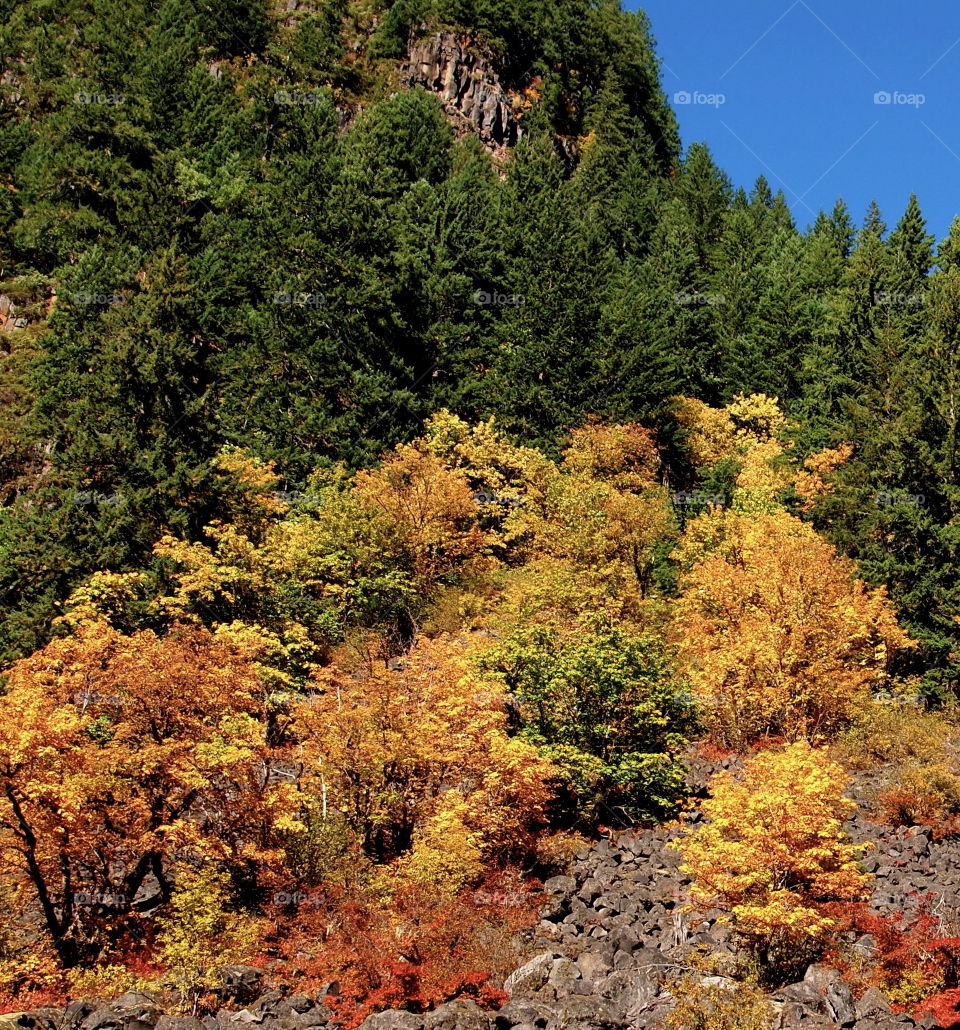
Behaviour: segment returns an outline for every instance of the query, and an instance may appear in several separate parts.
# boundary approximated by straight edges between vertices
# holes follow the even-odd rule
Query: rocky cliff
[[[484,53],[470,37],[449,32],[438,32],[411,41],[408,57],[401,70],[401,83],[404,88],[420,87],[437,95],[448,115],[465,129],[475,131],[483,142],[492,149],[515,144],[522,133],[514,102],[509,92],[502,82],[492,56]]]

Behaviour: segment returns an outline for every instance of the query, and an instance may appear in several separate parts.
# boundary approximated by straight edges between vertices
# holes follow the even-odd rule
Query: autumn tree
[[[302,741],[304,771],[300,781],[301,823],[290,830],[293,842],[308,829],[308,819],[343,817],[365,853],[378,862],[411,853],[407,868],[414,880],[442,883],[456,863],[451,847],[457,843],[457,858],[467,869],[479,872],[479,860],[497,862],[531,853],[543,828],[556,770],[527,743],[507,735],[503,692],[469,672],[452,640],[422,641],[392,668],[379,667],[353,673],[334,667],[316,672],[313,694],[296,709],[294,731]]]
[[[475,492],[463,471],[451,468],[419,444],[399,445],[378,468],[357,473],[355,484],[357,496],[367,506],[382,513],[395,531],[398,546],[407,558],[417,583],[423,587],[428,587],[468,565],[482,566],[485,548],[491,542],[477,523],[478,507]]]
[[[675,416],[685,429],[688,454],[702,481],[715,483],[724,479],[731,506],[743,511],[773,510],[777,508],[784,492],[790,484],[789,468],[786,461],[787,445],[780,439],[787,422],[777,398],[762,394],[738,395],[723,408],[714,408],[697,399],[682,397],[675,399]]]
[[[676,527],[666,489],[659,485],[659,461],[653,434],[637,424],[613,425],[591,421],[573,432],[560,464],[541,478],[509,524],[528,562],[559,562],[584,572],[594,586],[640,603],[654,586],[657,552],[672,536]]]
[[[527,494],[542,489],[544,481],[556,474],[555,464],[540,450],[510,442],[492,418],[483,422],[469,423],[444,409],[427,420],[423,437],[420,442],[424,449],[441,459],[450,468],[462,472],[476,491],[486,516],[491,510],[501,516],[523,503]]]
[[[675,673],[661,643],[654,637],[607,626],[564,631],[559,625],[535,623],[516,629],[481,658],[484,666],[495,671],[509,687],[521,736],[537,746],[564,773],[576,819],[630,820],[659,818],[673,809],[684,792],[684,767],[680,756],[696,723],[695,707],[688,688]]]
[[[681,592],[674,611],[674,631],[679,649],[680,665],[704,705],[714,739],[726,745],[739,747],[765,734],[817,740],[831,734],[850,720],[857,706],[870,696],[871,689],[885,684],[892,657],[912,643],[899,626],[883,589],[869,589],[855,576],[855,567],[806,524],[783,511],[749,514],[719,510],[699,517],[689,525],[678,553]]]
[[[195,851],[215,857],[238,875],[272,863],[272,825],[283,809],[285,788],[269,785],[273,757],[263,741],[263,687],[248,653],[216,640],[203,630],[187,629],[162,637],[145,630],[128,637],[100,624],[56,641],[10,668],[5,703],[19,715],[0,726],[0,870],[5,881],[30,904],[65,967],[89,959],[138,922],[135,898],[152,876],[164,901],[170,899],[173,871],[183,854]]]
[[[223,983],[217,972],[220,967],[241,961],[252,952],[258,940],[259,930],[255,919],[231,909],[231,879],[226,871],[208,863],[197,867],[185,863],[177,873],[169,910],[159,921],[157,958],[167,968],[163,982],[176,990],[183,1007],[192,1002],[194,1015],[200,996]]]
[[[863,847],[848,842],[842,822],[856,809],[854,803],[844,798],[845,774],[842,767],[805,742],[796,742],[782,750],[759,753],[744,764],[741,776],[728,772],[717,773],[709,783],[710,796],[701,805],[707,823],[682,838],[677,846],[684,860],[683,869],[692,876],[691,903],[704,909],[719,907],[736,933],[764,963],[796,962],[815,954],[838,928],[825,907],[834,902],[853,902],[864,898],[871,877],[860,869],[858,857]]]

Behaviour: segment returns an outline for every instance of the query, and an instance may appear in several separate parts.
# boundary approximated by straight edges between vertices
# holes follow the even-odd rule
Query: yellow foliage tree
[[[653,433],[637,423],[607,424],[592,420],[580,427],[571,431],[569,443],[563,454],[563,468],[569,472],[612,483],[621,489],[640,490],[656,485],[660,462]]]
[[[692,462],[699,467],[709,467],[731,456],[735,445],[736,427],[727,410],[714,408],[695,398],[679,397],[674,399],[674,410],[678,421],[687,433],[686,440]]]
[[[515,507],[529,491],[537,492],[556,472],[556,466],[541,451],[512,444],[496,427],[493,419],[472,425],[444,410],[427,420],[422,445],[425,450],[441,459],[450,469],[463,471],[472,486],[497,511]]]
[[[447,791],[439,801],[435,813],[427,818],[415,832],[411,853],[393,868],[402,879],[423,885],[451,896],[456,895],[466,886],[478,880],[484,869],[481,835],[470,830],[468,823],[472,815],[465,797],[457,791]]]
[[[745,512],[777,511],[781,507],[791,485],[799,498],[801,510],[809,511],[816,500],[828,494],[831,488],[827,477],[851,457],[854,447],[846,444],[809,455],[799,468],[791,457],[790,446],[781,439],[788,424],[776,398],[761,394],[739,395],[723,409],[713,408],[699,400],[683,397],[675,398],[675,410],[678,421],[686,429],[688,450],[693,464],[704,470],[724,461],[736,462],[731,505],[733,509]]]
[[[855,567],[805,523],[783,511],[748,515],[718,510],[692,521],[679,550],[681,595],[675,606],[674,630],[681,666],[705,707],[714,739],[727,746],[741,746],[765,734],[814,739],[829,735],[848,722],[876,685],[884,683],[892,655],[914,644],[900,628],[883,589],[871,590],[855,577]]]
[[[542,830],[556,772],[552,765],[539,757],[533,747],[507,735],[503,691],[469,673],[455,643],[447,639],[421,640],[398,668],[376,668],[364,674],[351,675],[332,668],[316,673],[317,693],[297,708],[295,729],[302,741],[304,771],[300,787],[305,808],[343,815],[370,856],[381,859],[402,855],[414,846],[411,868],[421,877],[432,862],[442,826],[458,824],[469,866],[475,847],[487,862],[531,853]]]
[[[556,561],[585,574],[587,594],[599,591],[635,604],[646,595],[651,579],[653,555],[658,544],[674,536],[676,528],[667,490],[656,483],[659,461],[652,433],[636,424],[612,425],[593,422],[573,431],[560,468],[543,480],[540,491],[530,497],[527,507],[517,513],[514,524],[527,538],[526,556],[533,563]]]
[[[88,625],[74,636],[58,639],[10,668],[4,702],[17,717],[0,724],[0,874],[19,904],[37,919],[65,967],[74,966],[110,945],[113,932],[138,919],[132,901],[148,877],[154,877],[165,894],[180,850],[190,847],[229,863],[255,863],[265,872],[279,856],[271,826],[286,809],[289,786],[271,784],[269,773],[277,755],[265,742],[263,687],[247,655],[193,627],[160,638],[148,630],[127,637],[105,625]]]
[[[710,796],[702,805],[707,822],[675,845],[684,857],[683,869],[692,876],[691,902],[704,909],[719,907],[730,925],[763,962],[802,959],[827,941],[836,927],[826,906],[836,902],[852,902],[864,898],[871,877],[859,867],[859,855],[865,847],[848,842],[842,823],[855,809],[854,803],[842,797],[846,779],[843,768],[805,742],[797,742],[780,751],[760,753],[747,762],[739,779],[728,772],[717,773],[710,782]]]
[[[409,559],[415,579],[424,587],[433,586],[442,578],[467,566],[482,567],[493,538],[478,526],[478,506],[476,494],[464,472],[450,467],[420,443],[398,446],[378,468],[357,473],[354,489],[362,503],[381,513],[395,529],[399,545]]]
[[[836,448],[829,448],[810,455],[804,462],[802,468],[797,470],[794,483],[794,488],[800,500],[802,510],[807,511],[812,509],[816,501],[828,495],[832,489],[827,477],[848,461],[854,453],[854,447],[849,444],[843,444]]]
[[[226,871],[209,863],[198,868],[185,865],[178,874],[169,911],[160,919],[157,957],[166,968],[164,983],[178,993],[184,1008],[189,1002],[195,1012],[199,1000],[203,994],[222,984],[218,968],[244,960],[255,947],[261,930],[257,920],[230,910],[230,878]]]

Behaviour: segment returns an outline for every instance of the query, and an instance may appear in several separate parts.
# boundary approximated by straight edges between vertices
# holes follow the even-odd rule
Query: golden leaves
[[[679,550],[681,595],[675,607],[674,630],[682,666],[706,706],[716,740],[737,747],[764,734],[782,734],[791,739],[824,737],[846,724],[877,682],[884,680],[889,661],[898,651],[914,645],[900,628],[883,590],[870,590],[854,577],[854,566],[805,524],[783,511],[768,513],[713,512],[692,522]]]
[[[720,906],[737,932],[756,949],[789,948],[805,937],[823,942],[834,926],[824,906],[837,901],[850,902],[864,897],[871,877],[859,868],[858,857],[864,846],[849,843],[842,830],[843,821],[856,806],[842,795],[846,779],[843,768],[804,742],[797,742],[778,752],[761,752],[747,762],[740,777],[720,772],[710,782],[711,795],[702,806],[707,823],[676,844],[694,881],[691,894],[694,905],[705,908]]]

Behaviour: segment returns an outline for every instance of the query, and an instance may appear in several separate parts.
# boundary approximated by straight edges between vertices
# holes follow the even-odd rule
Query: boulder
[[[891,1010],[885,995],[877,987],[870,987],[855,1004],[855,1012],[858,1020],[865,1020],[885,1017],[890,1014]]]
[[[101,1005],[96,1008],[87,1016],[80,1025],[80,1030],[123,1030],[124,1016],[110,1005]]]
[[[494,1030],[509,1030],[513,1027],[526,1027],[545,1028],[548,1021],[553,1017],[553,1008],[543,1003],[527,1000],[514,999],[508,1002],[493,1014],[492,1023]]]
[[[157,1030],[206,1030],[199,1019],[191,1016],[182,1016],[162,1015],[159,1019],[156,1025]]]
[[[360,1030],[423,1030],[424,1022],[424,1017],[405,1011],[390,1010],[369,1015],[360,1025]]]
[[[609,949],[594,948],[586,951],[577,958],[577,966],[581,977],[585,984],[592,985],[613,970],[613,962]]]
[[[540,989],[547,983],[553,968],[553,963],[555,958],[561,957],[552,952],[545,952],[535,957],[509,975],[504,982],[504,988],[511,996],[521,992],[532,992]]]
[[[622,1026],[622,1019],[614,1007],[608,1003],[594,997],[573,995],[557,1003],[554,1014],[546,1025],[546,1030],[571,1030],[576,1027],[595,1028],[600,1030]]]
[[[848,985],[843,980],[838,980],[829,984],[826,991],[826,999],[829,1013],[837,1024],[842,1027],[852,1026],[858,1018],[852,993]]]
[[[827,989],[830,984],[840,979],[840,974],[838,970],[822,964],[815,963],[808,966],[802,982],[811,984],[821,995],[825,995]]]
[[[783,987],[773,994],[774,1001],[785,1003],[784,1012],[792,1005],[804,1008],[815,1014],[823,1016],[828,1014],[825,993],[821,993],[812,982],[803,981]]]
[[[489,1030],[491,1022],[491,1015],[483,1010],[473,1000],[465,999],[445,1003],[423,1017],[424,1030]]]
[[[218,971],[223,984],[217,991],[220,996],[234,1001],[241,1004],[252,1002],[259,997],[261,991],[262,971],[248,965],[236,964],[223,967]]]

